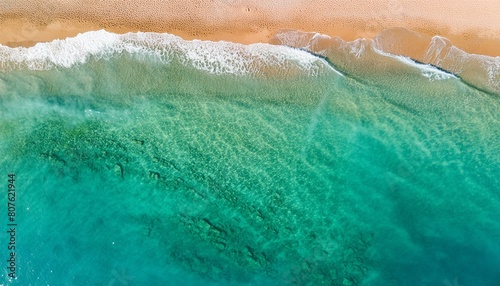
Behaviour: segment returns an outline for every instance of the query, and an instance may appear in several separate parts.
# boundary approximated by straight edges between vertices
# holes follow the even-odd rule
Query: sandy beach
[[[500,2],[495,0],[485,0],[476,5],[470,2],[457,0],[433,1],[388,0],[382,1],[360,1],[334,0],[316,1],[313,5],[308,1],[273,1],[272,5],[265,1],[231,0],[203,1],[178,1],[158,2],[153,0],[137,1],[102,1],[42,0],[35,5],[27,1],[17,1],[7,0],[0,3],[0,44],[11,46],[32,46],[37,43],[74,36],[81,32],[102,29],[117,33],[144,31],[151,32],[166,32],[178,35],[185,39],[222,40],[248,44],[259,42],[268,42],[278,30],[284,28],[318,32],[332,36],[339,36],[345,40],[350,41],[359,38],[372,38],[387,28],[402,27],[430,36],[439,35],[449,38],[453,44],[467,52],[492,56],[500,56]]]

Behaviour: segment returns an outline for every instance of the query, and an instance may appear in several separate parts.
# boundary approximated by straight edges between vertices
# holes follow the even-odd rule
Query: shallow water
[[[218,72],[174,56],[165,61],[165,54],[156,53],[146,50],[126,50],[101,56],[88,56],[83,63],[37,69],[19,67],[0,73],[0,144],[2,173],[15,172],[17,179],[17,280],[9,282],[5,272],[2,277],[4,284],[23,285],[497,285],[500,280],[500,221],[500,142],[500,97],[476,90],[455,77],[427,78],[416,67],[402,64],[397,72],[360,78],[347,76],[334,70],[326,61],[296,50],[298,57],[285,56],[292,49],[271,50],[271,56],[246,62],[247,73]],[[246,55],[246,47],[238,45],[235,60]],[[220,59],[208,63],[220,67]],[[2,196],[4,206],[8,197]]]

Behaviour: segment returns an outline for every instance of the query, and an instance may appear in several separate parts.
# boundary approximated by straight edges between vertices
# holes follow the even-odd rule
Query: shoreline
[[[289,7],[260,7],[262,11],[246,4],[259,1],[229,0],[234,5],[219,6],[217,11],[210,7],[200,6],[193,12],[177,11],[165,13],[156,11],[153,15],[140,12],[124,15],[118,10],[107,14],[98,9],[86,13],[73,7],[67,11],[78,11],[79,18],[73,13],[64,14],[55,7],[52,13],[41,13],[45,8],[27,18],[25,9],[0,14],[0,44],[12,47],[20,46],[28,47],[40,42],[49,42],[55,39],[64,39],[89,31],[104,30],[116,34],[143,32],[168,33],[188,41],[193,40],[223,41],[242,44],[263,43],[288,46],[308,50],[335,59],[346,66],[359,64],[355,59],[364,55],[367,48],[373,44],[381,51],[397,56],[404,56],[427,64],[431,64],[457,75],[474,85],[498,94],[500,90],[499,80],[500,42],[500,16],[496,29],[491,28],[492,21],[480,19],[483,15],[466,18],[452,18],[460,14],[455,11],[439,22],[429,19],[418,18],[418,13],[409,14],[399,13],[400,20],[386,16],[374,20],[372,11],[365,11],[349,18],[336,17],[317,14],[322,16],[311,20],[299,18],[319,7],[314,6],[308,10],[292,10],[299,7],[302,0],[294,0],[300,3]],[[365,64],[377,59],[368,51]],[[445,25],[454,21],[461,22],[458,26],[452,27]],[[176,7],[184,8],[194,3],[190,2]],[[220,4],[222,0],[213,0],[207,2]],[[489,8],[498,7],[500,12],[500,1]],[[57,0],[64,4],[75,0]],[[409,0],[398,0],[397,3],[407,3]],[[481,23],[485,25],[483,30],[478,28]],[[441,10],[446,9],[445,5],[440,5]],[[230,15],[224,12],[235,12]],[[56,0],[40,0],[47,2]],[[102,6],[94,5],[97,9]],[[218,12],[215,16],[210,13]],[[273,11],[279,14],[272,15]]]
[[[353,7],[349,1],[341,0],[333,1],[321,1],[316,5],[307,5],[299,0],[290,5],[276,4],[266,6],[258,1],[195,1],[179,4],[177,0],[169,4],[159,4],[146,1],[140,5],[129,1],[124,5],[114,1],[91,5],[84,10],[72,0],[42,0],[39,7],[22,6],[21,1],[6,8],[0,4],[0,44],[12,47],[20,46],[27,47],[43,42],[75,36],[80,33],[104,29],[110,32],[121,34],[129,32],[153,32],[173,34],[187,40],[198,40],[225,41],[245,44],[258,43],[268,43],[280,29],[292,29],[307,32],[315,32],[333,37],[337,36],[346,41],[351,41],[361,38],[372,39],[385,30],[397,27],[405,28],[430,37],[438,35],[447,38],[457,47],[469,53],[491,56],[500,56],[500,14],[497,20],[480,15],[474,15],[464,7],[449,11],[449,6],[453,4],[454,0],[446,0],[438,6],[432,5],[413,11],[415,5],[431,1],[419,1],[415,4],[408,0],[390,1],[375,6],[366,4]],[[500,11],[500,2],[485,0],[480,9],[486,11]],[[342,9],[325,12],[325,7],[336,7]],[[441,13],[445,15],[439,22],[434,18]],[[113,13],[105,9],[114,7]],[[309,15],[315,15],[318,17],[308,19]],[[127,11],[134,8],[138,11]],[[423,18],[424,13],[430,14]]]

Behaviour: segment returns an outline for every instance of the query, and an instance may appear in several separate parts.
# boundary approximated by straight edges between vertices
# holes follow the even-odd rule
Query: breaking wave
[[[64,40],[56,40],[46,43],[39,43],[33,47],[27,48],[22,47],[12,48],[0,45],[0,70],[5,71],[21,68],[26,68],[32,70],[48,70],[56,67],[69,68],[75,65],[86,63],[90,58],[103,59],[109,59],[115,55],[123,53],[152,55],[165,65],[174,61],[213,74],[226,74],[245,75],[260,74],[270,68],[277,68],[286,69],[314,76],[327,67],[324,60],[303,51],[283,46],[277,46],[266,44],[259,44],[245,45],[227,42],[193,41],[187,41],[177,36],[169,34],[147,33],[138,33],[116,34],[101,30],[83,33],[73,38],[68,38]]]
[[[363,74],[363,68],[371,71],[392,68],[394,66],[388,66],[384,59],[393,58],[400,62],[420,70],[422,75],[432,80],[438,80],[458,77],[467,83],[485,91],[500,94],[500,57],[493,57],[468,53],[456,47],[446,38],[439,36],[429,37],[401,28],[394,28],[381,33],[372,40],[360,39],[349,42],[345,41],[339,37],[332,37],[323,34],[290,30],[280,30],[271,41],[272,43],[302,49],[326,57],[334,64],[344,69],[355,69]]]

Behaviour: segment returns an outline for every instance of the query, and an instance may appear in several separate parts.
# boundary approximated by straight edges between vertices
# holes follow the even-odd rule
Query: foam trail
[[[284,46],[295,48],[306,51],[327,59],[323,60],[328,64],[329,69],[333,71],[344,78],[345,76],[343,73],[335,68],[332,64],[328,62],[327,51],[326,49],[322,49],[316,45],[326,38],[330,38],[331,37],[318,33],[306,33],[294,30],[282,30],[283,33],[279,33],[275,35],[275,39],[271,40],[271,43],[278,44]],[[275,41],[278,40],[278,42]]]
[[[419,63],[415,61],[408,57],[400,55],[396,55],[382,51],[377,45],[377,40],[372,41],[370,47],[377,53],[383,56],[393,58],[409,66],[417,68],[421,71],[421,75],[427,78],[431,81],[438,80],[443,80],[453,78],[458,79],[455,75],[440,70],[433,66],[429,64],[425,64]]]
[[[306,52],[287,47],[264,44],[245,45],[227,42],[193,41],[186,41],[179,37],[169,34],[147,33],[138,33],[116,34],[102,30],[83,33],[73,38],[45,43],[39,43],[33,47],[27,48],[12,48],[0,45],[0,69],[6,71],[18,68],[27,68],[31,70],[47,70],[56,67],[69,68],[76,65],[86,63],[90,58],[107,59],[122,53],[151,55],[158,58],[162,63],[167,64],[173,61],[213,74],[256,75],[261,73],[262,68],[275,67],[286,71],[287,69],[310,75],[316,75],[323,71],[327,65],[320,59]]]
[[[448,39],[440,36],[429,37],[403,28],[394,28],[383,32],[376,36],[373,40],[359,39],[349,42],[345,41],[338,37],[331,37],[327,35],[290,30],[280,30],[270,42],[307,50],[326,57],[340,69],[357,75],[370,74],[367,70],[371,70],[375,73],[381,70],[391,70],[393,67],[378,56],[393,58],[404,64],[421,70],[422,75],[432,81],[459,77],[462,81],[488,92],[500,94],[500,57],[493,57],[468,53],[452,45]]]
[[[345,75],[340,71],[334,68],[331,63],[328,63],[328,61],[323,59],[322,59],[331,71],[332,71],[340,76],[345,77]]]
[[[500,57],[493,57],[468,53],[452,45],[450,40],[441,36],[427,37],[405,29],[400,28],[385,31],[378,35],[373,41],[379,51],[383,51],[390,54],[409,57],[413,59],[427,64],[431,64],[458,76],[464,81],[481,89],[496,93],[500,93]],[[411,39],[405,41],[404,39]]]

